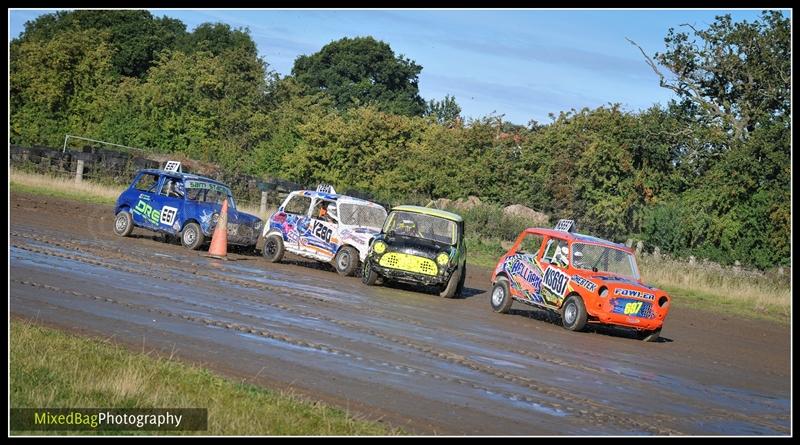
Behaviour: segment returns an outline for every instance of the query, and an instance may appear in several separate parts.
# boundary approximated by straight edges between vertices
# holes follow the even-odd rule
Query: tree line
[[[270,70],[247,31],[219,23],[204,23],[189,33],[182,22],[143,11],[77,11],[50,13],[26,24],[24,32],[10,43],[10,143],[55,146],[69,133],[165,153],[177,153],[251,175],[279,177],[302,183],[329,182],[337,188],[365,190],[384,202],[423,202],[443,197],[455,199],[473,195],[498,205],[522,204],[559,218],[576,218],[582,231],[619,241],[634,237],[677,256],[695,255],[723,263],[739,262],[761,268],[790,264],[790,21],[777,11],[766,11],[755,22],[735,22],[722,15],[706,28],[682,27],[668,31],[663,52],[641,57],[655,71],[654,81],[675,92],[676,100],[632,113],[613,103],[595,109],[565,110],[551,115],[551,122],[514,125],[496,114],[465,121],[454,96],[425,101],[418,92],[418,76],[423,68],[372,37],[345,38],[327,44],[316,53],[297,57],[291,74],[282,77]]]

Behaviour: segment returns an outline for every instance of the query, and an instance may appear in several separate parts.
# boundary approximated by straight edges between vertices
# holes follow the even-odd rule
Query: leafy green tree
[[[291,73],[297,80],[312,89],[325,92],[333,97],[337,107],[341,110],[364,105],[375,105],[380,111],[407,116],[421,116],[426,108],[418,90],[418,76],[423,67],[402,56],[396,56],[388,44],[378,41],[371,37],[358,37],[356,38],[344,38],[327,44],[318,52],[309,56],[300,56],[296,60]]]
[[[165,49],[171,49],[186,34],[185,25],[178,20],[169,18],[154,18],[150,12],[143,10],[77,10],[75,11],[59,11],[55,13],[43,15],[25,24],[25,30],[19,38],[20,42],[33,41],[46,42],[61,35],[84,31],[102,32],[107,35],[107,43],[112,52],[112,65],[117,74],[126,76],[143,77],[152,64],[156,54]]]
[[[442,101],[431,100],[426,103],[426,107],[424,115],[433,117],[437,123],[443,125],[447,124],[452,125],[461,119],[461,108],[456,101],[454,96],[446,95]]]
[[[248,28],[242,29],[232,29],[229,25],[222,23],[203,23],[195,28],[194,31],[186,35],[179,43],[179,49],[186,53],[191,53],[197,51],[211,52],[214,55],[220,55],[230,50],[236,49],[240,49],[253,58],[259,57],[255,43],[250,36]]]
[[[668,48],[664,53],[655,53],[655,62],[645,55],[647,61],[659,77],[661,86],[674,91],[681,99],[685,108],[710,121],[721,125],[739,139],[743,139],[761,123],[770,121],[775,115],[787,115],[790,109],[791,67],[790,19],[784,17],[781,11],[764,11],[760,19],[753,22],[743,21],[734,23],[729,15],[720,16],[706,29],[698,29],[688,24],[683,25],[691,32],[678,32],[672,27],[664,41]],[[669,70],[669,75],[662,74],[656,62]]]
[[[92,134],[95,128],[103,118],[102,98],[113,89],[113,75],[112,50],[107,42],[107,34],[87,30],[59,34],[48,40],[30,40],[13,42],[10,49],[10,112],[11,142],[17,144],[41,144],[58,147],[66,134]]]

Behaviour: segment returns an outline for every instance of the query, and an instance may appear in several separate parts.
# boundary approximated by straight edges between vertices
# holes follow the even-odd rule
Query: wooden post
[[[266,214],[267,198],[267,193],[266,191],[262,191],[261,195],[260,208],[260,215],[258,216],[263,216]]]
[[[77,183],[81,183],[82,181],[83,172],[84,168],[84,161],[82,160],[77,160],[77,165],[76,169],[75,182]]]

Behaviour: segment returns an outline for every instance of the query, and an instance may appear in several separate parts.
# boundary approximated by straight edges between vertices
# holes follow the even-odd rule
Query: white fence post
[[[262,191],[261,195],[260,208],[260,216],[265,215],[266,211],[267,201],[267,193],[266,191]]]
[[[82,160],[77,160],[77,165],[76,169],[75,182],[77,183],[81,183],[84,169],[84,161]]]

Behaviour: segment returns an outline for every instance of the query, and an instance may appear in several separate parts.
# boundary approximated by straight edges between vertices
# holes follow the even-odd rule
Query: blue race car
[[[115,208],[114,232],[120,236],[127,236],[133,231],[134,226],[180,238],[182,244],[192,250],[199,249],[212,234],[218,220],[223,200],[228,199],[227,240],[229,244],[256,248],[263,222],[258,217],[237,211],[234,199],[229,187],[222,183],[206,177],[174,171],[169,164],[165,170],[147,169],[139,170],[128,188],[118,197]]]

